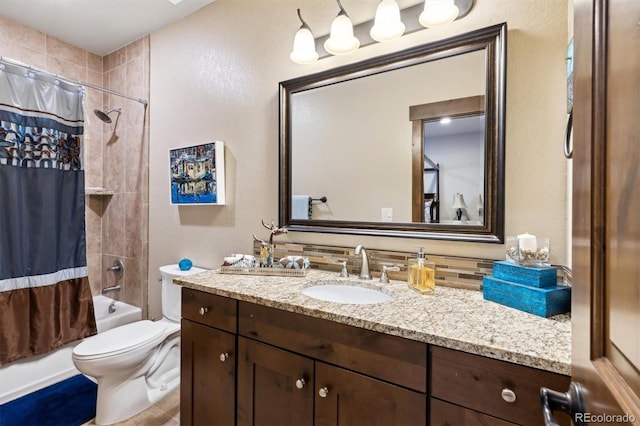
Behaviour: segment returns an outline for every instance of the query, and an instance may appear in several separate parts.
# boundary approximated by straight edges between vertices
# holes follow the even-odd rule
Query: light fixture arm
[[[301,29],[308,29],[310,32],[310,28],[306,21],[302,18],[301,11],[299,7],[297,10],[297,14],[302,24],[300,28]]]
[[[341,0],[336,0],[340,10],[339,11],[338,16],[343,15],[348,16],[348,13],[347,15],[346,11],[340,1]]]

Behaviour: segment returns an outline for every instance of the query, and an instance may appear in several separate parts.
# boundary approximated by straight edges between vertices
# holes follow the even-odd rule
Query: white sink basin
[[[336,281],[332,282],[320,283],[300,290],[302,294],[317,299],[336,303],[351,304],[373,304],[385,302],[392,300],[391,296],[381,291],[375,289],[353,285],[349,283]]]

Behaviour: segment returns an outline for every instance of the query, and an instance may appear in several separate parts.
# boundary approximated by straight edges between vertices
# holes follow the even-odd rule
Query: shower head
[[[118,116],[118,118],[121,113],[121,109],[117,108],[119,109],[113,109],[107,112],[106,113],[100,110],[96,109],[94,109],[94,114],[102,121],[108,124],[112,123],[112,119],[108,116],[113,112],[117,112]]]

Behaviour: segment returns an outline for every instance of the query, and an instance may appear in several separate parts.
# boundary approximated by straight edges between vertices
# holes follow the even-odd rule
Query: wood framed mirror
[[[506,63],[506,24],[499,24],[442,40],[280,83],[280,148],[279,223],[292,231],[358,234],[447,240],[501,243],[504,238],[504,158]],[[479,170],[462,179],[449,173],[453,168],[450,158],[462,149],[451,141],[440,146],[450,147],[440,167],[438,199],[440,206],[438,222],[425,216],[425,198],[433,193],[425,182],[425,135],[434,133],[425,126],[445,116],[455,119],[482,115],[482,125],[475,155]],[[466,218],[456,220],[460,210],[454,203],[461,193],[466,200]],[[459,170],[469,171],[463,164]]]

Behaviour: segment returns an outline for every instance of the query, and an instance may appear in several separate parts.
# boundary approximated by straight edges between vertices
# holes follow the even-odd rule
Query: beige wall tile
[[[138,57],[126,63],[126,74],[125,93],[131,97],[140,98],[144,98],[145,86],[144,72],[145,70],[143,57]]]
[[[108,132],[104,134],[104,167],[103,171],[105,184],[108,189],[118,192],[123,192],[125,179],[126,167],[125,159],[126,141],[126,131],[122,129],[115,129],[115,132]]]
[[[41,52],[45,52],[45,45],[46,35],[43,33],[34,29],[23,25],[6,17],[0,16],[0,44],[10,43]]]
[[[85,79],[86,75],[86,67],[72,62],[70,62],[58,57],[47,55],[46,58],[46,69],[50,72],[60,75],[75,81],[81,81]]]
[[[77,47],[51,36],[46,36],[46,52],[47,56],[55,57],[78,65],[84,69],[87,67],[87,54],[86,50]],[[79,79],[85,78],[83,77]]]
[[[142,291],[141,280],[143,279],[141,274],[142,268],[142,263],[141,259],[135,258],[127,258],[125,260],[125,269],[123,301],[136,306],[142,306]]]
[[[14,43],[0,41],[0,56],[1,56],[28,64],[36,68],[45,69],[46,67],[46,56],[43,51],[27,48]],[[0,34],[3,34],[3,29],[0,29]]]
[[[105,217],[106,223],[103,223],[103,249],[105,254],[123,257],[124,251],[124,245],[125,225],[124,220],[125,216],[124,211],[124,195],[121,193],[116,193],[111,198],[106,209],[106,213]]]
[[[90,283],[91,291],[94,296],[101,294],[102,282],[102,256],[101,252],[96,254],[92,254],[87,256],[88,275]]]
[[[142,202],[139,198],[138,192],[124,193],[125,201],[125,256],[133,258],[139,258],[142,254],[142,236],[141,227],[143,222],[142,217]]]
[[[144,53],[144,46],[145,42],[144,38],[141,38],[125,46],[126,58],[127,61],[131,61],[132,59],[142,57]]]
[[[144,169],[148,168],[148,156],[144,142],[143,129],[138,126],[134,126],[127,129],[127,148],[125,157],[126,169],[126,174],[125,192],[142,192],[142,186],[146,184],[143,180]]]
[[[102,220],[102,204],[103,204],[101,196],[86,196],[85,223],[86,221],[86,232],[87,254],[98,254],[102,252],[101,226]]]
[[[89,71],[93,71],[98,72],[101,74],[103,73],[103,58],[91,52],[87,52],[87,67]]]
[[[88,83],[101,87],[103,86],[103,73],[99,71],[96,71],[88,69],[87,72],[85,80]],[[102,94],[102,92],[97,90],[98,89],[93,89],[101,94]],[[102,107],[102,102],[100,102],[100,107]]]

